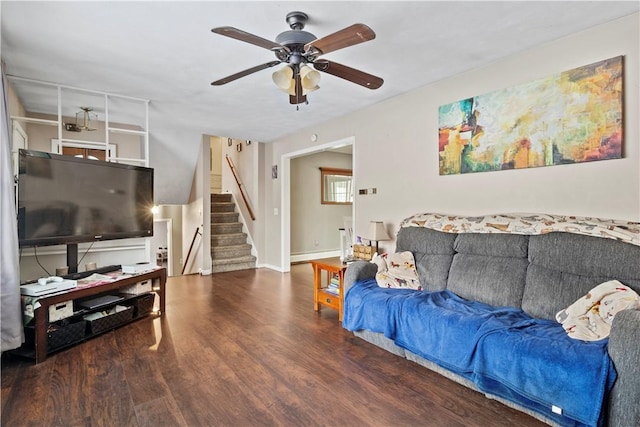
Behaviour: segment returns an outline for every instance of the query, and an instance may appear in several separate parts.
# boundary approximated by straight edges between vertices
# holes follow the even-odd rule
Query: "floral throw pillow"
[[[378,286],[386,288],[396,288],[422,290],[415,265],[413,254],[409,251],[396,253],[379,255],[370,261],[378,265],[378,271],[376,275],[376,279]]]

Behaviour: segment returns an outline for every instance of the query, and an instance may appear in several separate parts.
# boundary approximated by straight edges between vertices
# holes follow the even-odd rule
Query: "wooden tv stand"
[[[48,353],[48,329],[50,324],[49,315],[49,307],[66,301],[73,300],[73,301],[116,291],[122,288],[147,280],[151,280],[151,285],[152,291],[158,295],[159,305],[159,310],[155,313],[158,315],[163,315],[165,311],[165,288],[167,276],[166,268],[157,268],[157,269],[134,275],[126,275],[111,282],[75,288],[70,290],[38,298],[37,302],[41,305],[34,310],[34,332],[35,360],[36,364],[45,360]],[[90,335],[78,341],[80,342],[91,337]]]

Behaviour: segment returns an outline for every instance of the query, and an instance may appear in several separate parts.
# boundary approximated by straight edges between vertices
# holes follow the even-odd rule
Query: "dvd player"
[[[123,297],[114,295],[104,295],[98,297],[86,300],[80,301],[78,303],[79,306],[88,309],[93,309],[120,301],[124,299]]]
[[[24,285],[20,286],[22,295],[33,296],[41,296],[53,293],[60,292],[75,288],[77,284],[76,280],[64,280],[60,281],[50,281],[43,285],[36,283]]]

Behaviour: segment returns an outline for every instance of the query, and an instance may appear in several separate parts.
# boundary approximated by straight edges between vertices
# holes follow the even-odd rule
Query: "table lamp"
[[[376,254],[378,251],[378,241],[392,240],[388,234],[382,221],[370,221],[367,237],[371,242],[375,242]]]

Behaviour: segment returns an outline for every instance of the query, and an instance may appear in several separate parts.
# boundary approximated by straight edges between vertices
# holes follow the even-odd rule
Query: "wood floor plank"
[[[39,365],[8,355],[2,357],[2,425],[13,426],[277,426],[511,426],[536,427],[544,424],[405,359],[391,354],[355,336],[341,327],[336,311],[324,307],[320,313],[313,310],[313,273],[309,264],[293,265],[290,274],[262,269],[223,273],[207,276],[193,275],[169,278],[167,285],[167,308],[164,317],[150,316],[53,355]]]
[[[167,396],[151,400],[136,406],[136,410],[138,425],[142,427],[187,427],[189,426],[183,417],[174,399]]]
[[[49,387],[51,372],[54,362],[48,360],[36,366],[8,357],[2,357],[3,365],[2,370],[9,369],[15,369],[15,375],[10,389],[2,388],[2,394],[11,393],[7,396],[3,396],[2,426],[42,426],[46,411],[46,403],[50,392]]]

